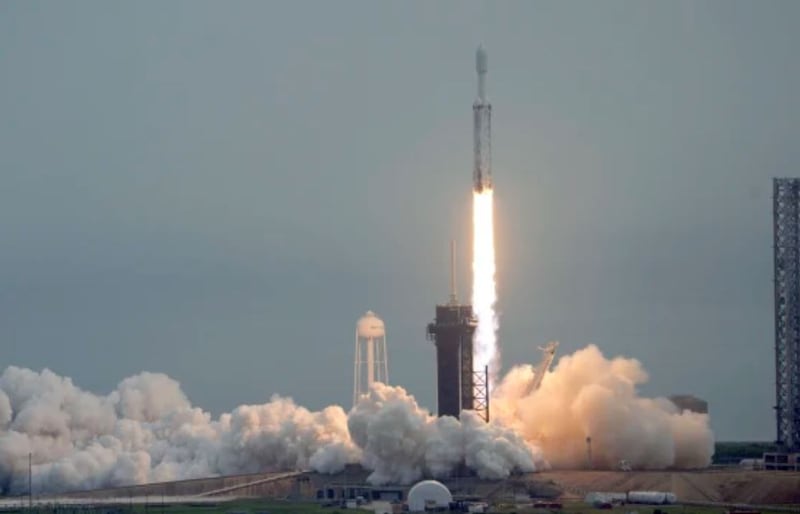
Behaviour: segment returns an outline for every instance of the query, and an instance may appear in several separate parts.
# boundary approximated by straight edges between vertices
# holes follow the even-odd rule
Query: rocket
[[[481,44],[476,51],[476,69],[478,77],[478,96],[473,105],[474,123],[474,154],[473,187],[474,191],[479,193],[487,189],[492,190],[491,159],[491,105],[486,96],[486,76],[488,69],[488,55]]]

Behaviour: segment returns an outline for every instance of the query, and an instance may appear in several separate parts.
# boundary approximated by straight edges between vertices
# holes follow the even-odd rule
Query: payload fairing
[[[476,69],[478,76],[478,96],[473,105],[474,121],[474,156],[473,187],[476,192],[481,192],[487,189],[492,189],[491,160],[491,105],[486,96],[486,86],[485,81],[488,68],[488,55],[481,44],[476,53]]]

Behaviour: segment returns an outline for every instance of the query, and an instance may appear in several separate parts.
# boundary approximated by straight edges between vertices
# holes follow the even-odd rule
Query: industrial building
[[[763,469],[777,471],[800,471],[800,453],[775,453],[772,452],[763,454]]]

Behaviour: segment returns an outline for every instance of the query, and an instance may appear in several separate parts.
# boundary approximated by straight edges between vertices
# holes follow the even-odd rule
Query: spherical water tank
[[[408,492],[408,504],[410,512],[422,512],[429,508],[434,508],[439,507],[448,508],[452,500],[452,495],[446,486],[439,482],[434,480],[425,480],[414,485]]]
[[[359,337],[368,338],[372,338],[383,337],[385,334],[385,329],[384,322],[371,311],[367,311],[365,315],[358,320],[357,325],[357,333]]]

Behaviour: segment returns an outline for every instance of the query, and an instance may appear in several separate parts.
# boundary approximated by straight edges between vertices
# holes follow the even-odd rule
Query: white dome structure
[[[423,512],[428,508],[434,508],[441,507],[447,509],[452,501],[452,495],[446,486],[440,482],[433,480],[425,480],[414,485],[408,492],[408,506],[410,512]]]

